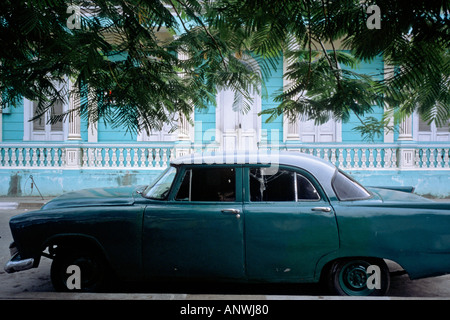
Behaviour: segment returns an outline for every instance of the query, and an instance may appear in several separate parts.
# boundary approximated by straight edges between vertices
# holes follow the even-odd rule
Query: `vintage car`
[[[198,280],[240,282],[306,283],[324,281],[335,295],[384,295],[389,288],[390,274],[386,261],[393,261],[402,267],[411,279],[441,275],[450,272],[450,204],[436,202],[413,194],[413,188],[397,187],[365,188],[333,165],[316,157],[292,152],[269,154],[197,154],[176,159],[152,185],[144,186],[89,189],[67,193],[48,202],[39,210],[11,217],[10,224],[13,242],[10,246],[12,257],[4,269],[9,273],[39,266],[41,256],[52,258],[51,279],[56,290],[78,289],[96,292],[108,280],[144,281],[153,279]],[[81,284],[77,287],[68,281],[75,273],[73,267],[77,265]]]

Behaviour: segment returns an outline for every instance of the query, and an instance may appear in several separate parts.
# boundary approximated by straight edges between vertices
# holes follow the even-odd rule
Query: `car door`
[[[338,249],[339,244],[337,227],[334,212],[321,188],[311,175],[298,169],[280,166],[276,173],[257,167],[247,167],[244,171],[244,183],[247,196],[244,203],[246,254],[247,274],[250,279],[284,280],[307,281],[313,278],[317,262],[321,257]]]
[[[159,277],[220,278],[239,279],[244,277],[244,246],[243,239],[242,194],[242,167],[231,166],[198,165],[189,167],[180,168],[175,182],[175,186],[170,193],[169,200],[162,203],[153,203],[147,206],[145,210],[143,225],[143,266],[148,278]]]

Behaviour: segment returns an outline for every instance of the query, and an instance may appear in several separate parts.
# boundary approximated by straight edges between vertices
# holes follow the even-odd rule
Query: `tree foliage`
[[[291,84],[281,90],[273,97],[278,107],[263,111],[272,119],[284,113],[293,118],[301,116],[322,123],[331,117],[345,121],[354,113],[362,122],[361,131],[379,133],[386,123],[386,118],[377,124],[373,117],[363,118],[373,111],[374,106],[382,106],[395,114],[397,121],[416,110],[427,120],[440,124],[450,118],[449,69],[449,3],[444,0],[380,0],[376,1],[341,0],[337,1],[323,0],[219,0],[211,1],[189,0],[94,0],[90,1],[40,0],[5,0],[0,9],[0,37],[3,49],[0,53],[0,86],[3,106],[14,104],[23,97],[39,101],[38,118],[57,101],[66,101],[69,95],[81,98],[79,113],[91,122],[101,119],[115,126],[124,126],[133,132],[160,128],[163,123],[174,123],[180,113],[188,116],[194,107],[202,109],[215,104],[216,93],[225,87],[235,91],[235,106],[247,111],[251,103],[252,89],[264,94],[264,83],[283,56],[290,64],[285,76]],[[375,77],[359,73],[355,68],[361,60],[371,60],[380,55],[392,68],[383,70]],[[374,4],[379,7],[381,14],[381,29],[369,29],[367,8]],[[81,7],[79,28],[69,28],[74,12],[68,10],[69,6]],[[70,80],[74,83],[69,93],[66,86],[61,89],[56,83]]]

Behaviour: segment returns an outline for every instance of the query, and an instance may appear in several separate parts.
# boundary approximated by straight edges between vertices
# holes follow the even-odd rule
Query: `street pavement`
[[[64,293],[54,292],[50,279],[50,271],[51,259],[43,258],[40,267],[12,274],[4,272],[3,267],[10,258],[8,247],[12,239],[9,228],[8,222],[11,216],[27,211],[37,209],[52,198],[27,197],[15,198],[0,197],[0,300],[20,299],[43,300],[179,300],[343,300],[367,300],[429,299],[433,300],[450,299],[450,275],[411,281],[407,275],[392,277],[389,291],[386,297],[374,298],[360,298],[327,296],[320,287],[313,285],[276,285],[200,284],[150,284],[146,285],[124,284],[105,293]],[[398,266],[389,262],[389,267],[395,271]],[[450,198],[437,201],[450,201]]]

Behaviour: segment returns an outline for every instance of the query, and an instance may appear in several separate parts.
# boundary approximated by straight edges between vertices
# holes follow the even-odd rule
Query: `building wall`
[[[380,56],[370,61],[362,61],[355,71],[356,72],[373,76],[375,80],[382,80],[382,73],[384,69],[384,62],[382,57]],[[342,125],[342,142],[357,142],[361,141],[361,136],[359,132],[353,130],[354,127],[362,125],[357,117],[352,113],[348,122],[344,122]],[[381,120],[383,113],[383,108],[378,106],[374,106],[374,111],[370,116],[374,117],[379,120]],[[375,137],[374,142],[376,143],[383,142],[383,136],[379,137]]]
[[[128,132],[127,132],[125,127],[114,128],[110,125],[104,123],[101,118],[97,124],[98,132],[98,143],[123,142],[136,142],[137,138],[137,134]],[[87,123],[84,123],[84,128],[86,128],[86,136],[87,134]]]
[[[3,119],[2,124],[2,138],[3,142],[18,142],[23,141],[24,127],[23,104],[23,100],[18,102],[17,107],[10,107],[8,113],[3,112],[2,115]]]
[[[113,187],[135,185],[150,185],[164,169],[162,168],[151,170],[135,170],[122,168],[124,169],[83,170],[75,169],[70,170],[64,169],[28,169],[14,170],[0,169],[0,196],[40,196],[57,196],[63,193],[88,188]],[[416,194],[440,198],[450,197],[449,170],[346,170],[350,174],[365,186],[414,186]]]
[[[194,129],[194,139],[195,143],[210,143],[215,141],[216,137],[216,111],[214,106],[209,106],[208,109],[196,110],[194,117],[195,124]]]
[[[126,169],[100,170],[60,169],[24,169],[14,170],[0,169],[0,196],[57,196],[63,193],[88,188],[115,187],[119,186],[140,185],[149,185],[162,171],[162,169],[152,170],[136,170]]]
[[[273,71],[271,76],[267,82],[266,86],[267,88],[267,98],[262,100],[262,111],[276,107],[278,105],[273,101],[273,97],[283,88],[283,59],[280,57],[277,62],[275,71]],[[261,115],[262,126],[262,130],[267,130],[267,141],[274,143],[278,142],[280,145],[283,141],[283,117],[279,116],[274,120],[268,123],[266,121],[270,115]],[[271,135],[278,133],[278,137],[274,137]]]

